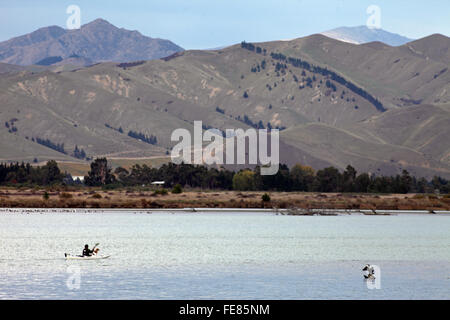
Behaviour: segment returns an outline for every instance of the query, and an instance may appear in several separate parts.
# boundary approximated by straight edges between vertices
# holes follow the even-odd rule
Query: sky
[[[258,42],[298,38],[343,26],[354,26],[365,25],[370,16],[367,12],[368,6],[375,5],[380,9],[380,24],[382,29],[416,39],[435,33],[440,33],[450,37],[450,0],[429,0],[425,1],[407,0],[186,0],[43,0],[0,0],[0,41],[31,32],[39,28],[54,25],[66,28],[66,22],[70,15],[65,12],[69,5],[78,5],[81,13],[81,25],[101,17],[120,28],[136,30],[147,36],[168,39],[186,49],[204,49],[220,47],[245,41]]]

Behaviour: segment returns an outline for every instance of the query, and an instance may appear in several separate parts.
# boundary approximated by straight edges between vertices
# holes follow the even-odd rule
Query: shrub
[[[46,200],[48,200],[50,197],[48,192],[46,191],[43,195],[43,199]]]
[[[265,202],[270,202],[271,200],[271,199],[269,195],[269,194],[266,193],[262,195],[262,201]]]
[[[96,193],[95,192],[92,196],[92,198],[97,199],[101,199],[102,197],[100,194]]]
[[[163,188],[164,189],[161,189],[155,190],[153,194],[152,195],[152,196],[161,195],[167,195],[168,193],[168,191],[167,190]]]
[[[182,188],[180,184],[177,184],[173,187],[172,192],[174,194],[181,194],[183,192]]]

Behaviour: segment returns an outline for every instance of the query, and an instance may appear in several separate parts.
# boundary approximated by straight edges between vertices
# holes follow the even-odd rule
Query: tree
[[[84,150],[83,149],[79,149],[77,145],[76,144],[74,151],[73,150],[73,155],[75,158],[82,159],[86,158],[86,154]]]
[[[284,164],[280,164],[278,172],[274,175],[265,175],[261,176],[262,182],[262,189],[265,190],[292,191],[291,190],[292,185],[290,177],[289,168]]]
[[[343,192],[353,192],[357,189],[355,184],[357,172],[351,165],[348,165],[345,170],[343,174],[342,189]]]
[[[314,181],[315,187],[314,186],[315,191],[324,192],[334,192],[338,191],[338,187],[341,180],[341,175],[338,169],[332,167],[328,167],[317,172],[315,182]]]
[[[407,170],[403,170],[400,179],[400,189],[401,193],[407,193],[411,190],[412,186],[412,178]]]
[[[366,173],[363,173],[357,177],[355,181],[356,190],[359,192],[363,193],[367,193],[369,190],[369,189],[371,182],[370,176]]]
[[[266,62],[264,59],[261,63],[261,68],[264,69],[266,68]]]
[[[434,190],[430,190],[433,189],[428,185],[428,181],[424,178],[423,177],[419,179],[416,184],[416,192],[421,193],[430,193]]]
[[[115,179],[114,175],[111,174],[111,170],[108,166],[107,159],[105,158],[98,158],[90,164],[91,169],[88,174],[88,176],[85,176],[85,181],[86,185],[91,186],[99,186],[114,183]]]
[[[431,182],[433,188],[443,194],[448,193],[450,192],[450,182],[440,177],[434,176]]]
[[[380,193],[384,193],[401,192],[399,188],[399,180],[400,182],[399,176],[393,178],[393,177],[378,176],[376,177],[371,179],[371,183],[368,192]]]
[[[129,171],[122,167],[117,167],[114,172],[118,179],[121,183],[126,183],[129,175]]]
[[[255,189],[254,178],[255,174],[253,171],[249,170],[242,170],[234,175],[233,180],[233,189],[236,190],[244,191],[253,190]]]
[[[55,183],[60,182],[62,181],[63,177],[59,168],[56,161],[52,160],[51,160],[46,163],[46,165],[42,167],[43,176],[42,177],[42,183],[45,184],[51,184]]]
[[[304,166],[300,164],[296,164],[291,170],[290,173],[292,184],[292,191],[309,191],[312,189],[312,185],[314,181],[315,172],[313,168],[309,166]]]

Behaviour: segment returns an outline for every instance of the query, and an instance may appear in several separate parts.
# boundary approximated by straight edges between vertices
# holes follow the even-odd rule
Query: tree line
[[[178,184],[184,187],[211,189],[250,191],[273,191],[332,192],[377,193],[433,193],[437,190],[442,193],[450,193],[450,181],[437,176],[430,180],[415,177],[405,170],[394,176],[377,176],[366,173],[358,174],[355,168],[349,165],[343,172],[331,166],[317,171],[311,167],[298,164],[290,168],[286,165],[281,165],[277,174],[270,176],[261,175],[261,169],[258,165],[253,169],[247,169],[236,172],[222,168],[220,169],[196,165],[167,163],[158,168],[153,168],[146,165],[135,165],[128,170],[121,167],[116,168],[113,173],[107,164],[107,159],[96,159],[96,164],[84,181],[89,185],[104,185],[98,181],[106,181],[110,184],[125,186],[147,185],[154,181],[165,181],[166,187],[172,187]]]
[[[382,112],[386,111],[382,103],[368,92],[352,83],[336,73],[326,68],[323,68],[319,66],[312,65],[309,63],[298,58],[288,57],[282,54],[271,53],[271,57],[276,60],[286,61],[290,64],[295,67],[302,68],[314,73],[329,77],[333,80],[346,87],[351,91],[365,99],[375,106],[378,111]]]
[[[140,140],[144,142],[149,144],[156,145],[157,143],[157,137],[153,135],[151,135],[149,136],[143,133],[135,131],[130,130],[128,133],[128,136],[138,140]]]
[[[236,172],[222,168],[218,168],[195,165],[167,163],[158,168],[137,164],[128,169],[119,166],[113,171],[106,158],[99,158],[91,162],[90,171],[83,181],[87,186],[120,187],[149,185],[154,181],[164,181],[166,187],[173,187],[177,185],[184,187],[223,190],[256,191],[278,191],[325,192],[376,193],[433,193],[437,191],[443,194],[450,194],[450,181],[437,176],[429,180],[412,176],[405,170],[400,174],[392,176],[377,176],[366,173],[358,173],[351,165],[347,166],[345,170],[341,171],[333,167],[324,168],[316,171],[311,167],[298,164],[290,168],[286,165],[281,165],[277,175],[267,176],[261,175],[261,169],[258,165],[253,169],[246,169]],[[55,161],[49,161],[46,165],[39,167],[24,163],[0,164],[0,185],[9,185],[32,184],[42,186],[57,184],[69,184],[73,183],[69,175],[61,172]]]
[[[259,166],[252,170],[242,170],[234,175],[232,189],[237,190],[290,191],[315,192],[322,192],[377,193],[431,193],[437,190],[444,193],[448,193],[450,185],[447,180],[437,177],[430,181],[423,178],[418,179],[412,176],[405,170],[400,174],[393,176],[376,176],[365,173],[358,174],[356,170],[350,165],[342,172],[336,168],[330,167],[315,171],[313,168],[299,164],[290,168],[285,165],[281,165],[277,174],[272,176],[261,176]]]
[[[129,130],[127,135],[132,138],[136,139],[149,144],[156,145],[157,143],[157,137],[153,135],[149,136],[141,132],[130,130]],[[105,123],[105,127],[116,131],[122,134],[125,132],[122,128],[123,127],[116,128],[112,126],[107,123]]]
[[[38,137],[34,138],[32,138],[32,141],[42,145],[59,152],[65,154],[67,154],[64,147],[64,143],[56,143],[52,141],[49,139],[42,139]]]
[[[52,160],[47,162],[45,166],[33,166],[28,163],[14,163],[6,164],[0,163],[0,185],[14,185],[18,184],[23,185],[27,184],[45,186],[55,184],[62,184],[65,177],[61,172],[56,162]]]

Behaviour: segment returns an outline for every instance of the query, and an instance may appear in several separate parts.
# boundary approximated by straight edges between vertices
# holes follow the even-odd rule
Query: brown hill
[[[0,62],[21,65],[31,65],[50,57],[58,57],[65,59],[75,55],[97,62],[106,61],[115,61],[124,62],[138,60],[148,60],[161,58],[183,50],[182,48],[167,40],[150,38],[142,35],[137,31],[131,31],[118,28],[103,19],[97,19],[74,30],[66,30],[57,26],[42,28],[29,34],[14,38],[4,42],[0,43]]]
[[[170,140],[171,132],[177,128],[191,129],[193,120],[202,120],[205,127],[226,128],[268,127],[281,129],[281,161],[291,164],[298,162],[311,165],[318,169],[331,165],[341,168],[351,164],[360,171],[367,171],[377,174],[395,174],[406,168],[417,176],[450,176],[450,145],[444,141],[450,129],[450,73],[438,58],[428,59],[401,47],[382,46],[378,44],[356,45],[340,42],[318,34],[306,38],[255,44],[244,43],[216,51],[185,51],[163,59],[130,63],[103,63],[88,67],[66,70],[52,68],[39,72],[10,73],[0,78],[0,116],[3,122],[14,123],[15,131],[1,136],[4,141],[19,137],[27,141],[8,150],[9,160],[22,159],[31,137],[39,137],[64,146],[69,157],[75,146],[83,148],[89,156],[132,157],[164,156],[174,144]],[[128,135],[130,131],[156,137],[156,143],[152,144]]]
[[[436,61],[441,62],[445,64],[450,64],[450,43],[449,38],[441,34],[433,34],[433,35],[411,42],[404,45],[401,49],[407,50],[411,53],[420,57],[424,59],[432,59]]]

